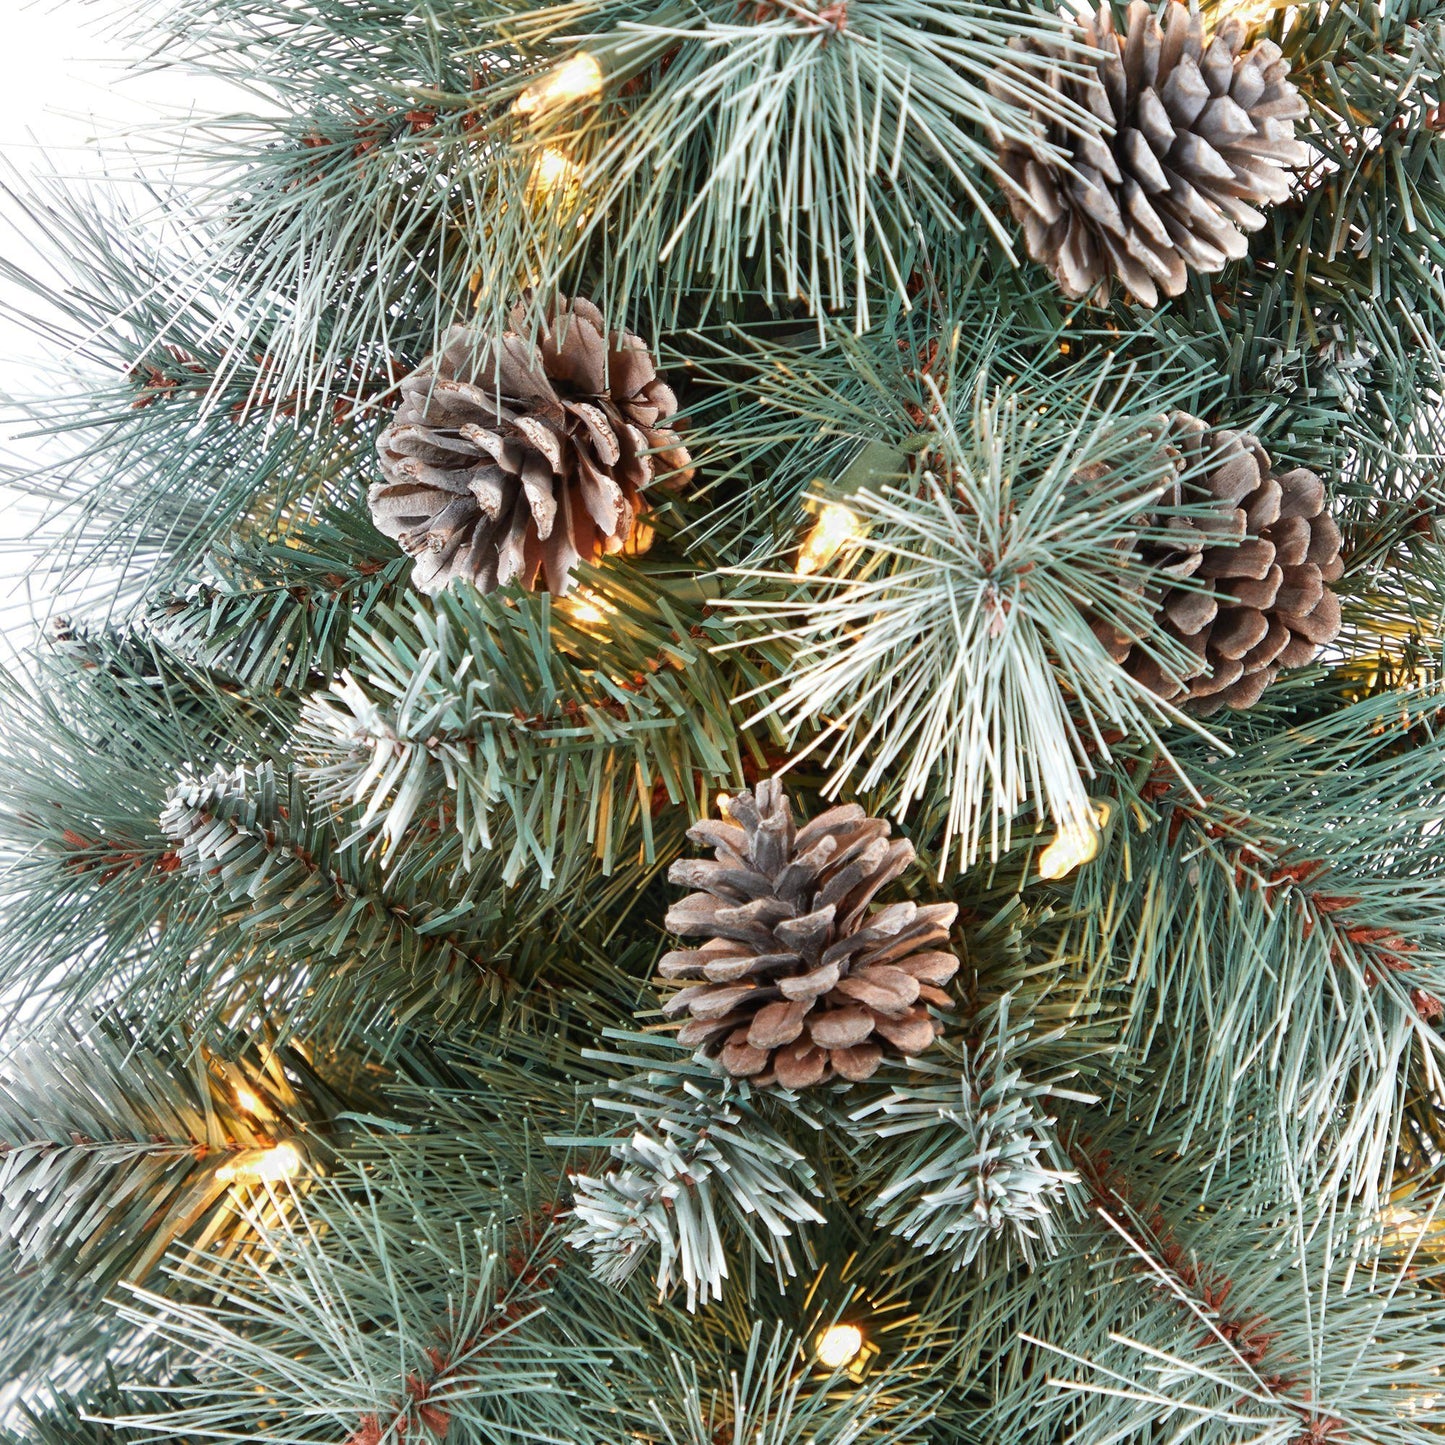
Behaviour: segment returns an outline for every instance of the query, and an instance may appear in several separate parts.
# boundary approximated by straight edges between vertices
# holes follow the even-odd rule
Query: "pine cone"
[[[1268,455],[1253,436],[1224,430],[1211,431],[1199,420],[1178,412],[1169,418],[1168,441],[1179,475],[1159,501],[1165,508],[1204,501],[1215,509],[1213,518],[1170,517],[1161,521],[1175,540],[1140,546],[1155,575],[1190,585],[1164,585],[1156,601],[1163,629],[1193,653],[1196,662],[1178,675],[1168,672],[1131,637],[1103,619],[1093,619],[1094,632],[1129,673],[1158,695],[1201,717],[1226,706],[1240,710],[1254,704],[1281,669],[1305,665],[1341,630],[1341,604],[1327,585],[1342,576],[1341,532],[1325,509],[1325,486],[1316,474],[1300,467],[1276,476]]]
[[[882,1061],[885,1046],[909,1056],[930,1046],[938,1029],[926,1006],[952,1007],[943,988],[960,966],[946,944],[957,906],[897,903],[870,910],[874,895],[913,862],[914,850],[906,840],[889,841],[890,826],[853,804],[832,808],[795,832],[789,799],[775,779],[737,796],[729,805],[730,820],[702,820],[688,832],[691,840],[714,847],[716,860],[680,859],[670,868],[670,881],[700,889],[672,907],[665,922],[673,933],[709,936],[700,948],[669,952],[659,963],[661,976],[686,984],[663,1007],[668,1016],[691,1015],[678,1034],[684,1044],[704,1046],[733,1075],[797,1089],[822,1082],[836,1074],[853,1081],[869,1078]]]
[[[1050,73],[1055,88],[1113,131],[1078,135],[1037,110],[1034,141],[1003,140],[999,148],[1012,210],[1024,228],[1028,254],[1051,268],[1065,294],[1107,302],[1112,274],[1146,307],[1184,290],[1187,267],[1209,274],[1247,253],[1243,232],[1259,229],[1266,219],[1256,207],[1286,199],[1291,185],[1286,168],[1306,161],[1307,147],[1294,139],[1294,121],[1307,114],[1277,45],[1263,40],[1241,56],[1246,30],[1237,18],[1222,23],[1205,46],[1200,18],[1171,3],[1163,31],[1145,0],[1133,0],[1127,11],[1127,34],[1120,40],[1107,2],[1083,26],[1083,39],[1106,57],[1079,75],[1080,56],[1057,42],[1021,36],[1009,44],[1056,62]],[[990,82],[996,96],[1016,101],[1013,90],[1002,76]],[[1067,163],[1048,153],[1048,144],[1065,153]]]
[[[404,404],[377,442],[383,480],[370,488],[369,503],[376,526],[417,559],[412,581],[425,592],[437,592],[461,576],[485,592],[510,583],[533,589],[541,574],[552,592],[565,593],[576,562],[623,550],[645,505],[640,494],[659,471],[682,471],[690,460],[676,433],[663,426],[678,406],[638,336],[606,332],[602,313],[589,300],[557,300],[534,347],[522,332],[528,315],[520,304],[513,312],[513,329],[498,339],[462,326],[450,329],[440,352],[400,383]]]

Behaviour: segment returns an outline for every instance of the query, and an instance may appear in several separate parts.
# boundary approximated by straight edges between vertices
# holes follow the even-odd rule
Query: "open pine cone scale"
[[[958,969],[958,959],[945,948],[957,907],[903,902],[872,909],[873,898],[914,861],[911,843],[889,838],[889,825],[852,804],[833,808],[795,832],[788,800],[775,782],[764,782],[755,796],[744,792],[729,805],[733,821],[705,820],[692,827],[688,837],[714,849],[714,859],[679,859],[670,869],[670,881],[698,889],[669,910],[667,928],[685,936],[708,935],[701,947],[670,952],[659,962],[661,976],[682,986],[663,1008],[669,1016],[689,1015],[678,1036],[683,1043],[707,1048],[734,1075],[801,1089],[837,1074],[849,1080],[866,1079],[879,1067],[886,1048],[910,1056],[931,1045],[937,1030],[927,1006],[951,1007],[943,987]]]

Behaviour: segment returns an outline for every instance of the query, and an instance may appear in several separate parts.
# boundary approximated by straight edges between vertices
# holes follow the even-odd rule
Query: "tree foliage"
[[[45,457],[6,482],[43,500],[71,615],[0,679],[0,1425],[7,1441],[547,1442],[551,1445],[1021,1445],[1035,1441],[1417,1445],[1441,1430],[1445,979],[1441,639],[1445,608],[1445,131],[1441,0],[1317,0],[1246,18],[1289,61],[1311,156],[1241,258],[1156,308],[1068,301],[1021,249],[996,148],[1042,106],[1096,145],[1108,137],[1055,83],[1088,62],[1059,10],[1021,0],[574,0],[175,0],[126,17],[157,65],[191,66],[239,87],[238,111],[147,136],[154,178],[83,189],[52,181],[21,199],[43,244],[37,274],[0,262],[16,310],[57,363],[7,409]],[[407,376],[454,323],[489,330],[555,291],[588,296],[657,355],[697,475],[653,488],[632,546],[580,571],[570,594],[411,590],[408,561],[367,520],[375,441]],[[671,1038],[652,985],[687,829],[774,774],[809,817],[842,800],[884,815],[918,850],[897,897],[958,906],[956,995],[934,1049],[801,1094],[729,1078]],[[1112,662],[1094,628],[1104,618],[1164,664],[1177,657],[1149,548],[1200,510],[1164,507],[1160,416],[1175,408],[1257,437],[1279,464],[1319,472],[1344,539],[1340,637],[1245,710],[1191,722]],[[532,102],[582,56],[585,96]],[[1010,41],[1062,42],[1057,75]]]

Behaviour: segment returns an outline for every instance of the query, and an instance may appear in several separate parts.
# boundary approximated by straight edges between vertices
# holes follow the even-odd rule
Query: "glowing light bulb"
[[[520,93],[513,105],[514,113],[521,115],[533,115],[540,111],[591,99],[600,94],[603,82],[601,67],[595,57],[584,50],[554,67]]]
[[[636,518],[622,549],[624,556],[640,556],[649,551],[655,539],[655,529],[641,518]]]
[[[234,1163],[223,1166],[216,1171],[216,1179],[221,1182],[243,1182],[248,1183],[275,1182],[292,1177],[302,1169],[304,1161],[299,1150],[291,1142],[283,1142],[273,1147],[250,1152]]]
[[[719,816],[723,818],[730,818],[729,806],[731,801],[731,796],[724,792],[719,792],[716,796],[716,805]]]
[[[547,147],[538,157],[533,166],[530,183],[537,195],[545,197],[557,190],[568,190],[576,186],[581,171],[565,154],[555,148]]]
[[[605,600],[596,593],[588,589],[578,588],[567,595],[562,604],[575,622],[591,626],[604,624],[608,613],[615,611]]]
[[[1062,829],[1052,842],[1040,853],[1038,863],[1039,876],[1046,880],[1058,880],[1065,877],[1076,868],[1092,860],[1098,854],[1099,836],[1097,830],[1072,823]]]
[[[1381,1241],[1386,1247],[1396,1249],[1407,1249],[1423,1243],[1427,1228],[1427,1220],[1404,1205],[1392,1204],[1384,1209],[1379,1216],[1382,1229]]]
[[[1276,11],[1289,11],[1296,8],[1285,0],[1234,0],[1223,0],[1214,13],[1214,27],[1216,31],[1226,19],[1239,19],[1251,28],[1267,23]]]
[[[818,1362],[829,1370],[842,1368],[848,1365],[862,1352],[864,1345],[863,1331],[856,1325],[840,1323],[826,1328],[818,1338],[816,1352]]]
[[[1052,842],[1041,851],[1038,860],[1038,870],[1040,878],[1051,881],[1062,879],[1075,869],[1097,857],[1101,839],[1101,830],[1107,823],[1112,810],[1108,803],[1101,802],[1094,805],[1093,811],[1096,826],[1076,823],[1067,824],[1061,829]]]
[[[848,542],[859,537],[863,530],[862,520],[851,509],[836,503],[829,503],[823,507],[814,526],[800,548],[796,568],[797,575],[806,576],[818,571],[829,563]]]
[[[239,1108],[247,1113],[256,1114],[262,1113],[265,1109],[264,1102],[257,1093],[245,1085],[241,1085],[236,1088],[235,1094],[236,1102]]]

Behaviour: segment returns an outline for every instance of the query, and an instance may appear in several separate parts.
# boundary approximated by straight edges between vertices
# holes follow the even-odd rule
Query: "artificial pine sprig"
[[[757,716],[783,719],[796,739],[807,724],[818,732],[808,751],[828,770],[831,788],[884,789],[900,811],[939,790],[948,808],[940,862],[964,869],[984,853],[995,859],[1009,847],[1014,817],[1030,804],[1064,830],[1094,827],[1087,778],[1120,734],[1150,739],[1167,753],[1163,732],[1179,715],[1118,667],[1096,637],[1091,618],[1098,612],[1129,631],[1161,666],[1186,663],[1178,641],[1166,636],[1145,598],[1152,580],[1147,563],[1132,551],[1136,539],[1168,536],[1164,520],[1151,525],[1145,514],[1162,493],[1173,468],[1152,421],[1129,397],[1130,378],[1093,370],[1068,399],[1006,389],[987,369],[977,375],[971,394],[954,389],[960,343],[955,332],[955,355],[942,362],[945,390],[929,376],[921,387],[932,407],[920,430],[922,450],[908,476],[860,488],[844,501],[859,517],[861,537],[838,566],[775,599],[738,598],[733,604],[752,625],[748,634],[787,648],[790,663],[776,683],[758,692]],[[786,574],[743,568],[739,575],[784,585]]]
[[[635,1076],[593,1102],[598,1110],[625,1115],[625,1124],[608,1138],[559,1138],[555,1142],[575,1147],[606,1147],[615,1165],[599,1175],[577,1172],[569,1244],[591,1255],[596,1273],[611,1284],[621,1284],[657,1250],[656,1283],[661,1295],[680,1282],[690,1311],[721,1297],[728,1270],[728,1234],[739,1231],[760,1260],[772,1264],[781,1276],[797,1273],[789,1242],[799,1225],[824,1222],[811,1197],[819,1193],[805,1158],[768,1126],[746,1081],[721,1086],[709,1068],[693,1063]]]
[[[853,1114],[871,1140],[909,1139],[911,1148],[901,1155],[868,1208],[878,1221],[928,1255],[942,1255],[957,1269],[971,1264],[992,1238],[1000,1238],[1030,1264],[1056,1248],[1056,1214],[1077,1208],[1078,1174],[1069,1167],[1055,1134],[1055,1119],[1041,1111],[1054,1099],[1096,1104],[1098,1096],[1066,1086],[1067,1073],[1037,1083],[1027,1078],[1015,1058],[1021,1047],[1032,1042],[1028,1020],[1010,1020],[1008,996],[976,1022],[979,1042],[962,1049],[944,1044],[950,1064],[915,1060],[913,1078]]]

